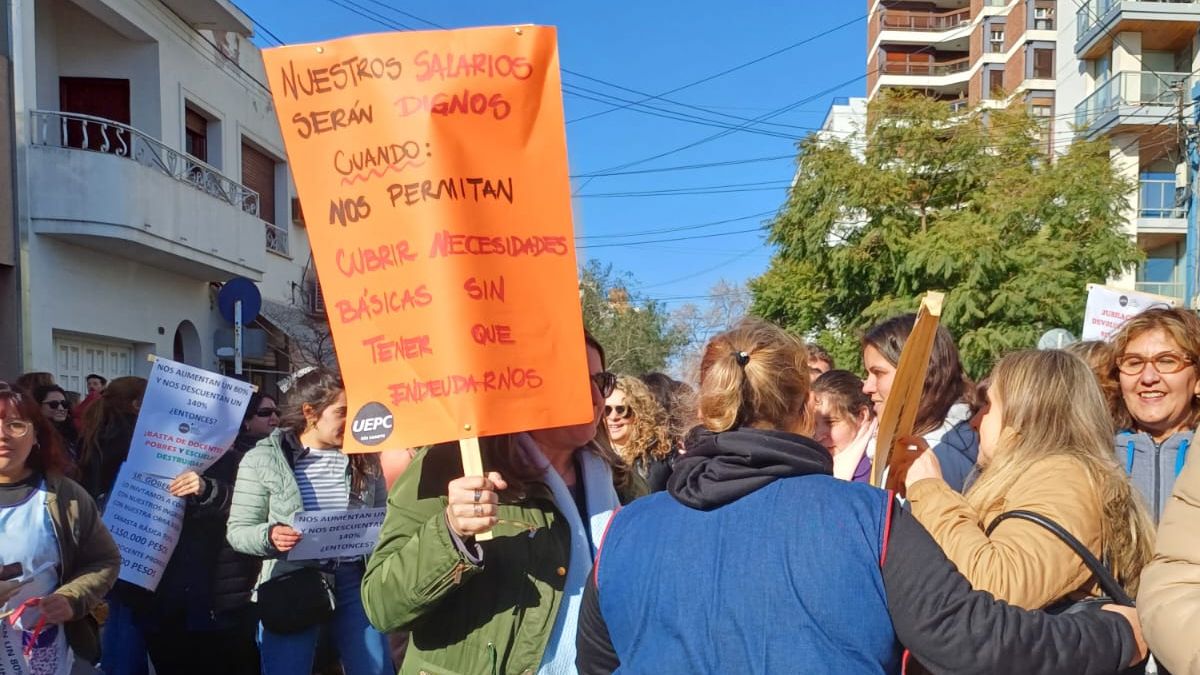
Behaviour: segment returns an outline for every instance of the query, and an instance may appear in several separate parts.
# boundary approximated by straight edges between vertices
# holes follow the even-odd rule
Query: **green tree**
[[[611,265],[603,265],[595,260],[589,260],[581,270],[581,299],[585,326],[605,348],[608,360],[608,369],[614,372],[633,375],[664,370],[668,362],[687,342],[687,337],[680,327],[673,325],[663,305],[628,290],[633,284],[630,275],[614,273]]]
[[[812,136],[800,143],[797,178],[784,208],[769,226],[769,237],[778,248],[766,273],[750,282],[755,313],[822,342],[846,366],[858,362],[857,338],[864,329],[889,316],[915,310],[925,290],[947,292],[942,321],[956,337],[967,369],[975,376],[983,375],[1003,352],[1033,346],[1041,333],[1056,326],[1077,330],[1082,322],[1086,283],[1102,281],[1136,264],[1141,254],[1121,229],[1133,184],[1117,175],[1110,161],[1107,141],[1077,141],[1052,162],[1046,160],[1045,129],[1020,106],[965,114],[952,111],[947,104],[909,93],[883,95],[870,107],[866,131],[841,140]]]

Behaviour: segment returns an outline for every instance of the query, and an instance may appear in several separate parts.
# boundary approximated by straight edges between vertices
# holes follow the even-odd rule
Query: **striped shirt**
[[[331,510],[347,509],[349,505],[349,492],[347,476],[349,458],[338,449],[319,450],[310,449],[296,461],[294,472],[300,491],[305,511]]]

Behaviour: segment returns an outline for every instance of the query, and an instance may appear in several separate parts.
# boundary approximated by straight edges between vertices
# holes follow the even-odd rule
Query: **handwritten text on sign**
[[[127,462],[133,470],[172,478],[188,470],[202,472],[218,460],[231,445],[236,436],[253,390],[250,384],[208,371],[160,358],[155,361],[139,413]]]
[[[301,541],[289,552],[288,559],[293,561],[317,559],[331,559],[369,555],[375,547],[387,508],[366,508],[359,509],[301,512],[294,515],[293,527],[304,535]]]
[[[171,495],[167,489],[171,480],[133,471],[127,461],[122,467],[104,511],[103,521],[121,551],[121,569],[118,578],[152,591],[156,589],[180,537],[186,501]]]
[[[304,213],[313,215],[309,235],[349,399],[348,451],[400,447],[585,422],[591,417],[576,268],[555,31],[543,26],[373,35],[267,50],[264,59]]]

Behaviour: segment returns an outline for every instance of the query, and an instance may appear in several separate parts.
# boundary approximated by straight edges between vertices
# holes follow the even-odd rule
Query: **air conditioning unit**
[[[305,226],[304,216],[302,211],[300,199],[294,196],[291,200],[291,206],[292,222],[296,225],[301,227]]]

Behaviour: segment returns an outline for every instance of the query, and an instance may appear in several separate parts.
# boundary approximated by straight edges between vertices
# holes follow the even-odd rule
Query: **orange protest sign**
[[[437,442],[587,422],[592,418],[577,277],[556,34],[551,27],[497,27],[464,30],[378,34],[266,50],[264,59],[291,167],[305,214],[313,255],[349,400],[345,450],[352,452],[420,446]]]

